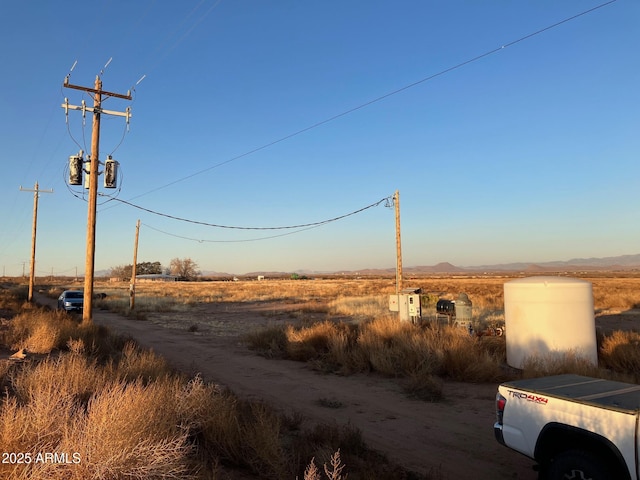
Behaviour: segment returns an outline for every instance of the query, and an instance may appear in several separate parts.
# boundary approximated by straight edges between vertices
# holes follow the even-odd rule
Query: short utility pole
[[[396,231],[396,256],[397,260],[396,267],[396,294],[399,294],[403,287],[402,255],[401,248],[401,240],[400,217],[400,203],[399,192],[400,191],[396,190],[393,199],[395,209]]]
[[[137,259],[138,245],[140,224],[140,220],[138,218],[136,225],[134,244],[133,260],[131,277],[130,284],[130,310],[133,310],[135,306],[135,290],[136,286],[137,264]]]
[[[33,189],[25,189],[20,185],[20,191],[34,192],[33,222],[32,229],[31,259],[30,262],[30,275],[28,297],[28,301],[31,302],[33,298],[33,294],[35,279],[35,261],[36,243],[37,221],[38,201],[39,193],[53,193],[53,189],[47,190],[40,190],[37,180]]]
[[[91,151],[91,156],[89,160],[89,169],[88,173],[89,177],[89,193],[85,268],[84,291],[83,320],[84,324],[92,323],[92,307],[95,259],[95,243],[97,198],[99,167],[99,154],[100,122],[101,114],[106,114],[126,117],[127,123],[131,115],[130,106],[123,112],[103,110],[101,106],[103,96],[131,100],[132,96],[129,91],[126,95],[109,92],[102,90],[102,83],[100,76],[96,76],[94,88],[84,87],[70,84],[68,75],[63,83],[64,87],[80,90],[93,94],[94,103],[93,108],[84,105],[80,106],[70,105],[67,98],[62,106],[68,114],[69,109],[82,111],[84,116],[86,111],[93,112]]]

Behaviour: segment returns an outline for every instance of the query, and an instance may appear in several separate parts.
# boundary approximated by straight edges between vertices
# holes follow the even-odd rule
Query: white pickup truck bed
[[[533,459],[538,463],[542,478],[627,479],[640,480],[638,433],[640,418],[640,385],[600,379],[571,374],[505,382],[499,386],[496,399],[497,419],[494,428],[496,438],[500,443]]]
[[[637,385],[570,374],[556,376],[521,380],[503,383],[504,387],[527,391],[540,394],[611,409],[633,414],[640,412],[640,385]]]

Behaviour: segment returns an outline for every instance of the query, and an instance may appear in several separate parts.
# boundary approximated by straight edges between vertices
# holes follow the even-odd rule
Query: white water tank
[[[514,368],[522,368],[526,359],[532,357],[546,358],[555,354],[574,353],[597,366],[597,349],[592,284],[587,281],[573,278],[546,276],[539,276],[513,280],[504,284],[504,297],[507,363]]]

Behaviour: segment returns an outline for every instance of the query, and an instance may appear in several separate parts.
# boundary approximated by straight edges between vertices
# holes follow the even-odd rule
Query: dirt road
[[[150,348],[167,359],[174,367],[189,373],[199,372],[206,380],[227,386],[238,395],[263,400],[285,412],[298,411],[311,420],[351,425],[358,428],[369,446],[385,454],[393,461],[416,472],[423,473],[440,470],[444,479],[535,479],[536,475],[531,468],[532,461],[499,445],[493,435],[495,385],[477,385],[447,382],[444,393],[446,399],[438,404],[407,398],[393,380],[367,375],[342,376],[317,374],[302,363],[282,360],[269,360],[256,355],[239,342],[237,333],[251,325],[273,323],[273,314],[269,319],[241,304],[208,313],[216,322],[205,322],[205,312],[190,312],[191,324],[180,320],[172,326],[159,318],[151,318],[147,321],[136,321],[103,311],[94,311],[93,320],[118,332],[132,336],[143,346]],[[197,332],[188,332],[187,327],[194,323],[195,318],[201,326]],[[38,296],[40,303],[51,304],[51,300]]]

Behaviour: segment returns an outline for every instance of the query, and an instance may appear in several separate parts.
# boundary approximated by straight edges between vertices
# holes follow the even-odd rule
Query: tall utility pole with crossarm
[[[102,96],[119,98],[129,100],[133,99],[129,91],[126,95],[109,92],[102,90],[102,82],[99,76],[96,77],[94,88],[84,87],[70,84],[68,75],[63,83],[64,87],[83,91],[93,94],[94,104],[92,108],[85,105],[80,106],[70,105],[67,98],[62,106],[67,114],[69,109],[74,110],[80,110],[84,113],[88,111],[93,113],[91,152],[89,162],[89,170],[84,170],[89,176],[89,193],[85,268],[84,291],[83,323],[92,323],[92,315],[93,285],[94,279],[95,251],[96,216],[99,164],[100,114],[114,115],[126,117],[127,123],[131,115],[129,106],[125,112],[119,112],[101,109]]]

